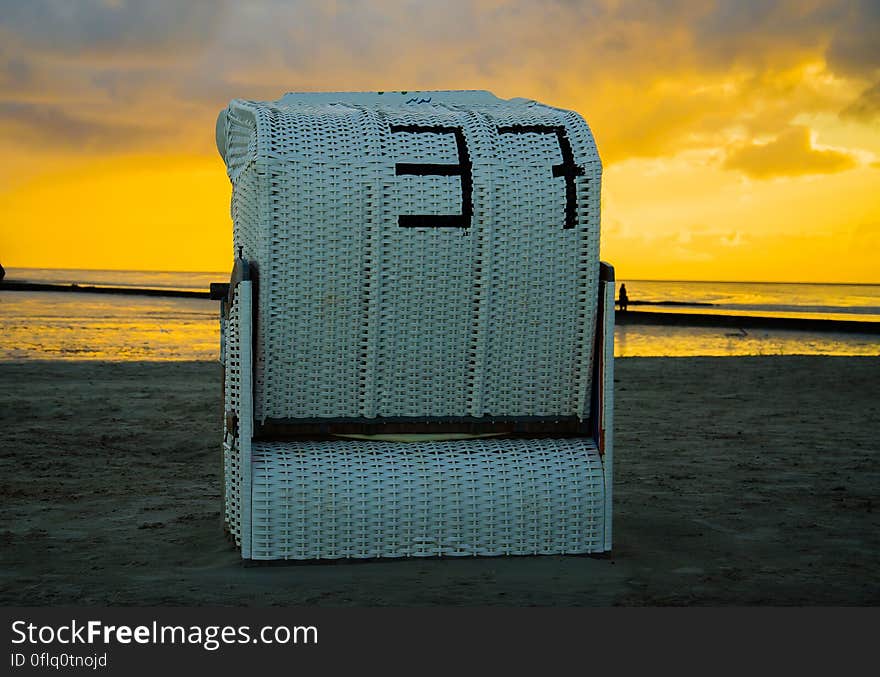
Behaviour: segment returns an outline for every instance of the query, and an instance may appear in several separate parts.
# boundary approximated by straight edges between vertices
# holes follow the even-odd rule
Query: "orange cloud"
[[[364,4],[309,2],[191,2],[111,3],[97,0],[77,2],[75,11],[65,3],[31,0],[26,3],[5,3],[0,35],[0,118],[21,122],[20,105],[51,107],[106,138],[92,141],[94,146],[153,151],[158,143],[170,149],[185,143],[187,152],[211,153],[209,130],[219,108],[232,98],[274,99],[286,90],[487,88],[502,96],[530,96],[582,111],[597,131],[606,161],[665,155],[679,148],[715,144],[736,125],[773,134],[804,109],[838,111],[851,104],[880,64],[871,36],[880,33],[876,3],[830,0],[766,2],[674,0],[658,5],[631,0],[555,1],[497,0]],[[803,65],[823,64],[854,82],[851,101],[842,101],[810,82]],[[152,128],[146,138],[116,132],[132,125]]]
[[[228,266],[228,184],[214,146],[214,121],[231,98],[274,99],[286,91],[463,88],[488,89],[502,97],[526,96],[581,112],[593,128],[606,169],[604,224],[626,223],[627,235],[608,227],[602,234],[609,256],[625,275],[756,276],[772,260],[777,277],[807,279],[799,270],[810,261],[812,274],[826,276],[825,238],[844,237],[853,223],[880,224],[876,84],[880,75],[880,5],[874,0],[669,0],[660,4],[631,0],[455,0],[441,3],[254,0],[246,3],[158,0],[147,3],[101,0],[0,2],[0,236],[0,253],[5,265],[31,265],[223,269]],[[877,279],[866,250],[860,263],[848,262],[841,278]],[[665,241],[662,235],[696,222],[709,229]],[[742,181],[740,173],[757,178],[805,175],[801,181]],[[807,233],[800,246],[811,255],[792,252],[791,232]],[[819,202],[813,174],[822,175],[822,190],[835,189]],[[765,144],[736,144],[738,139],[773,139]],[[808,130],[814,130],[828,148],[812,144]],[[824,214],[823,203],[847,206]]]
[[[858,98],[845,108],[841,113],[841,117],[864,121],[872,121],[880,116],[880,81],[878,81],[870,87],[866,89],[860,94]]]
[[[753,143],[733,149],[727,156],[724,163],[725,168],[738,170],[754,178],[763,179],[776,177],[834,173],[850,169],[857,165],[855,158],[848,153],[836,150],[816,148],[813,144],[809,128],[802,126],[793,126],[768,143]]]

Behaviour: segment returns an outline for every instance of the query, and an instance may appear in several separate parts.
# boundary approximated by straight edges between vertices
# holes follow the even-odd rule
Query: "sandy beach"
[[[220,513],[220,365],[203,362],[158,363],[50,362],[0,363],[0,456],[3,505],[0,527],[0,601],[5,605],[735,605],[875,605],[880,599],[880,357],[778,357],[630,358],[616,360],[615,550],[607,557],[542,557],[401,561],[245,567],[222,533]]]

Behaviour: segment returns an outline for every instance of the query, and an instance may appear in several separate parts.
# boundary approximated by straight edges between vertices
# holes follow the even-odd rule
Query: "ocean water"
[[[147,288],[199,291],[207,291],[211,282],[224,282],[229,280],[229,272],[188,272],[109,270],[46,269],[28,268],[7,268],[6,279],[39,283],[92,285],[100,286]]]
[[[661,312],[871,321],[880,322],[880,285],[789,283],[651,281],[638,280],[618,280],[617,286],[625,282],[630,302],[641,301],[646,305],[632,304],[631,309]],[[615,353],[619,356],[710,356],[815,354],[834,355],[880,355],[880,335],[761,329],[739,330],[728,328],[628,325],[618,326],[615,335]]]
[[[83,293],[25,292],[0,292],[0,360],[66,359],[85,360],[216,360],[219,352],[219,302],[199,299],[98,295]],[[747,283],[669,282],[626,280],[629,300],[714,305],[642,306],[643,310],[730,314],[750,314],[880,321],[880,285],[844,285]],[[750,330],[744,333],[727,328],[617,325],[614,348],[617,356],[775,355],[786,354],[880,355],[880,339],[877,335],[773,330]],[[7,279],[70,284],[141,287],[206,291],[210,283],[228,280],[228,273],[23,269],[7,268]]]
[[[59,292],[0,292],[0,360],[62,359],[127,361],[146,360],[216,360],[219,355],[219,302],[205,299],[122,296]],[[228,273],[193,273],[134,271],[105,271],[7,268],[6,280],[49,283],[207,291],[210,283],[228,280]]]
[[[880,321],[880,285],[856,284],[768,283],[740,282],[693,282],[620,280],[617,284],[625,283],[630,301],[641,301],[652,305],[633,305],[633,308],[660,312],[683,312],[782,317]],[[693,305],[653,305],[668,302]]]

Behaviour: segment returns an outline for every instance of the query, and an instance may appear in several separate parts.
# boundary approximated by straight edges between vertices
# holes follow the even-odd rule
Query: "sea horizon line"
[[[617,282],[651,282],[674,283],[727,284],[775,284],[808,285],[863,286],[880,286],[880,280],[873,282],[832,281],[778,280],[743,280],[660,278],[617,276]],[[146,273],[215,275],[228,277],[230,271],[202,270],[141,269],[137,268],[78,268],[25,266],[5,265],[7,273],[11,270],[90,272],[112,273],[116,272],[129,273]]]

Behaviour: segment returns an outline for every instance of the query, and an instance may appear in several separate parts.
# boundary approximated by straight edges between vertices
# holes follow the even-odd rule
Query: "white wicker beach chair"
[[[235,100],[218,116],[217,143],[231,179],[236,263],[223,311],[225,525],[246,560],[596,553],[611,548],[613,271],[598,260],[601,165],[590,129],[578,114],[524,99],[501,100],[485,91],[289,94],[274,102]]]

